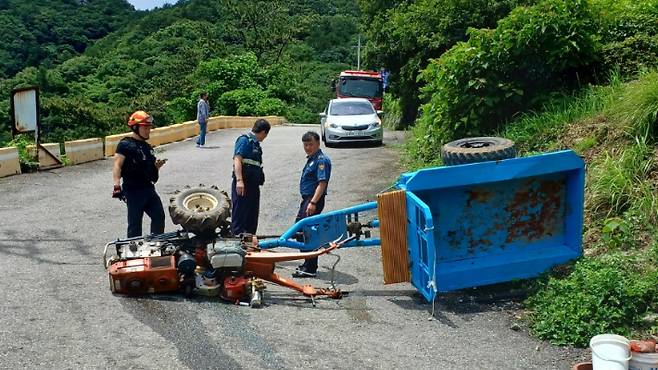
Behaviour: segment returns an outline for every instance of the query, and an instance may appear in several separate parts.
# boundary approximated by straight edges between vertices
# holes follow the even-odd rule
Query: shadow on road
[[[13,230],[6,230],[0,231],[0,254],[10,256],[23,257],[40,263],[56,265],[79,265],[82,263],[70,263],[70,256],[75,255],[83,257],[89,257],[91,256],[88,246],[84,244],[82,240],[65,237],[61,230],[51,229],[45,231],[45,235],[41,236],[30,235],[30,237],[26,237],[18,232]],[[46,257],[46,256],[53,256],[57,258],[64,258],[60,261]],[[88,263],[89,264],[101,264],[98,262]]]
[[[372,142],[342,142],[340,143],[333,143],[328,145],[324,142],[324,146],[329,148],[336,149],[347,149],[368,148],[374,148],[385,147],[386,143],[380,144]]]

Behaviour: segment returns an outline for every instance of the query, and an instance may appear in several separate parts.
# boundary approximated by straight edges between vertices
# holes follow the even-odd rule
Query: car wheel
[[[478,137],[474,138],[466,138],[453,141],[446,144],[442,147],[441,152],[442,160],[445,165],[455,165],[508,159],[516,157],[516,150],[514,146],[514,142],[508,139],[496,137]]]

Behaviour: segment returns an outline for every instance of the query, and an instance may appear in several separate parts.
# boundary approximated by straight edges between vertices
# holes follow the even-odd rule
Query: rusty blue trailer
[[[584,162],[575,152],[568,150],[520,158],[461,165],[430,168],[402,174],[395,183],[395,188],[405,191],[407,244],[410,267],[411,282],[427,301],[433,301],[437,293],[538,276],[553,266],[575,259],[582,255],[582,239],[584,196]],[[367,229],[375,229],[380,225],[377,219],[362,223],[365,214],[377,208],[377,202],[371,202],[307,218],[298,222],[279,238],[261,242],[262,249],[283,246],[306,250],[311,250],[339,237],[356,234],[359,238],[346,246],[372,246],[380,244],[380,240],[370,235]],[[302,241],[295,240],[295,235],[303,235]]]

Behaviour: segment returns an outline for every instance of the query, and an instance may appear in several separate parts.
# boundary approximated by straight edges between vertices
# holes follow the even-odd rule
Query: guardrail
[[[64,153],[60,153],[60,143],[41,144],[57,156],[66,155],[71,164],[78,164],[113,156],[120,139],[133,135],[131,133],[124,133],[104,137],[64,142]],[[154,146],[158,146],[194,137],[199,135],[199,126],[197,121],[187,121],[153,129],[148,143]],[[215,116],[208,119],[208,131],[230,128],[250,128],[258,118],[265,118],[274,126],[286,123],[285,117],[275,116],[253,117]],[[19,155],[16,147],[0,148],[0,177],[21,174]],[[36,157],[36,146],[27,146],[28,155]]]
[[[8,176],[17,174],[21,174],[20,162],[19,161],[18,151],[16,147],[7,147],[3,148],[0,148],[0,177]]]

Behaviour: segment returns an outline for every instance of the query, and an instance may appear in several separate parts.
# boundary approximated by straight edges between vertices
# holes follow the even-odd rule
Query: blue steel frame
[[[395,185],[406,192],[408,232],[407,241],[411,265],[412,283],[427,301],[433,301],[435,293],[537,276],[556,264],[563,263],[581,256],[584,201],[584,161],[575,153],[569,150],[521,158],[445,167],[430,168],[402,174]],[[373,211],[378,207],[375,201],[306,218],[296,223],[278,239],[261,241],[260,248],[289,247],[306,251],[313,250],[348,233],[347,228],[348,221],[363,212]],[[363,238],[349,243],[344,247],[375,246],[380,244],[379,238]],[[295,241],[294,236],[300,232],[304,234],[304,242]],[[379,224],[376,218],[370,226],[378,228]]]
[[[349,219],[359,219],[359,214],[377,209],[377,202],[370,202],[343,209],[329,212],[305,218],[296,223],[277,239],[266,240],[258,242],[261,249],[268,249],[278,247],[285,247],[298,249],[302,251],[311,251],[339,238],[348,236],[347,224]],[[340,248],[356,247],[375,246],[380,245],[380,238],[366,238],[362,237],[357,240],[352,240]],[[299,233],[303,233],[304,237],[304,242],[299,242],[293,238]],[[379,222],[375,219],[371,224],[374,229],[379,226]]]
[[[400,175],[397,187],[407,192],[408,246],[411,258],[412,283],[428,301],[432,301],[438,290],[442,292],[538,276],[553,265],[567,262],[582,255],[582,238],[584,199],[584,162],[574,151],[561,151],[528,157],[463,165],[425,169]]]

